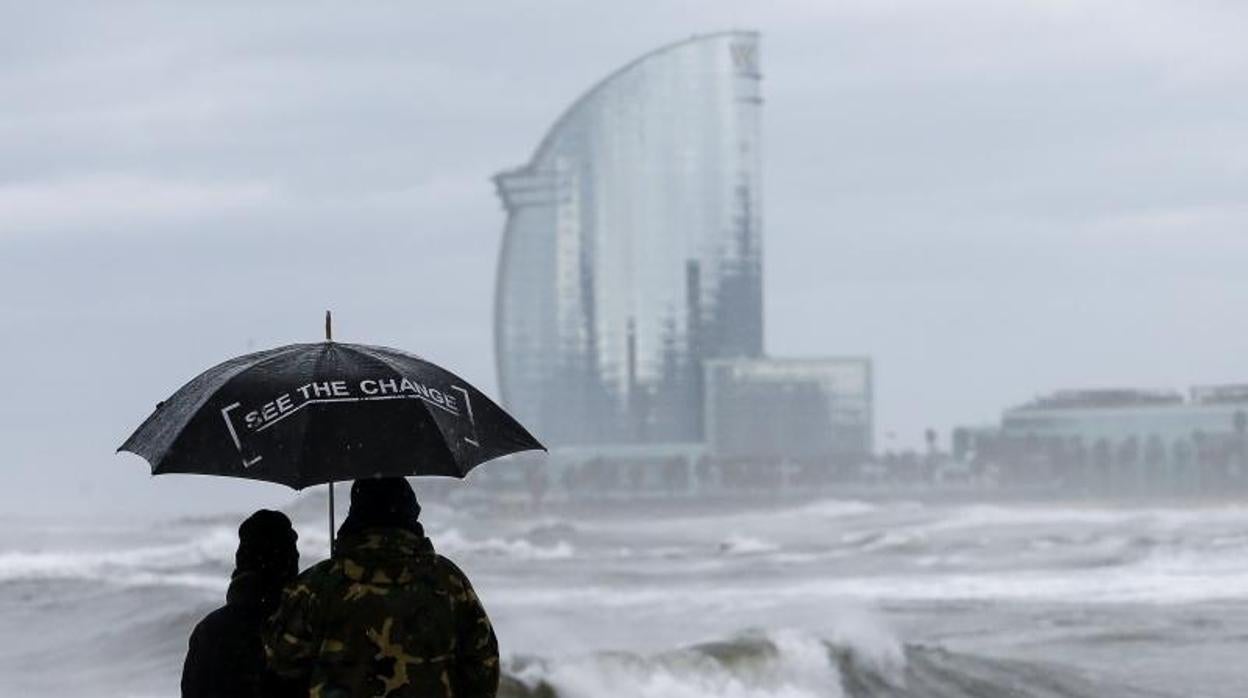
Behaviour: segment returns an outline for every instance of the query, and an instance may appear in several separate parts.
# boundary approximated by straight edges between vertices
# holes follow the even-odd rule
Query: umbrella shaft
[[[334,482],[331,480],[328,484],[329,490],[328,503],[329,525],[329,538],[330,556],[333,557],[335,545],[335,512],[334,489]]]

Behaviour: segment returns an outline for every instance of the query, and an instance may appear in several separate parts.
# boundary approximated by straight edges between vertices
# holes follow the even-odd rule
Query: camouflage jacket
[[[287,589],[264,637],[270,667],[280,675],[307,681],[312,698],[467,698],[494,697],[499,681],[498,647],[493,629],[465,574],[450,561],[435,553],[429,539],[400,529],[373,529],[339,539],[334,557],[305,570]]]

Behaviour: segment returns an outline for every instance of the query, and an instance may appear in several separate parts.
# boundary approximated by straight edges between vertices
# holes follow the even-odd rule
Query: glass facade
[[[706,370],[706,426],[707,444],[712,456],[731,459],[771,459],[777,457],[828,462],[847,462],[869,456],[873,445],[872,394],[872,372],[870,360],[865,358],[829,358],[825,359],[746,359],[709,361]]]
[[[1171,466],[1193,461],[1200,451],[1229,445],[1232,449],[1243,449],[1244,434],[1248,427],[1248,390],[1243,386],[1193,387],[1188,400],[1173,392],[1135,391],[1071,391],[1055,394],[1003,412],[1000,435],[1025,447],[1030,444],[1037,449],[1056,450],[1054,460],[1090,462],[1099,458],[1108,462]]]
[[[527,165],[498,174],[494,181],[507,212],[496,290],[495,337],[500,386],[506,406],[539,438],[551,445],[694,442],[703,440],[703,361],[710,358],[762,356],[763,349],[760,190],[760,86],[758,36],[751,32],[730,32],[692,38],[651,52],[608,76],[571,105],[545,136]]]

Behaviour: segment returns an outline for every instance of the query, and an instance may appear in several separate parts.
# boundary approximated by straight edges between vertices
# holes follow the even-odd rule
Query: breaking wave
[[[169,585],[224,589],[237,545],[237,534],[232,526],[215,526],[185,541],[124,548],[40,550],[27,551],[15,550],[0,552],[0,582],[47,580],[84,580],[129,585]],[[549,545],[536,544],[527,540],[492,537],[478,539],[465,537],[457,529],[447,529],[435,534],[437,549],[450,555],[469,554],[474,556],[543,561],[568,559],[575,556],[576,550],[566,541],[557,541]],[[324,531],[313,529],[300,534],[300,553],[305,564],[325,557],[328,549],[328,537]]]
[[[548,545],[539,545],[522,538],[511,538],[492,537],[472,539],[466,537],[456,529],[449,528],[431,534],[438,551],[450,555],[467,553],[484,556],[503,557],[518,560],[561,560],[573,558],[576,552],[572,545],[565,541],[560,540]]]
[[[719,553],[733,555],[755,555],[776,552],[781,547],[774,543],[751,536],[737,535],[722,541],[719,546]]]
[[[31,551],[12,551],[0,553],[0,582],[51,580],[75,580],[105,582],[126,585],[152,585],[161,584],[223,589],[237,544],[236,534],[231,528],[215,528],[186,542],[136,547],[126,549]]]
[[[802,517],[837,518],[860,516],[870,514],[879,510],[879,505],[857,500],[824,499],[812,502],[792,509],[786,512],[789,516]]]
[[[1010,696],[1016,698],[1105,698],[1156,695],[1096,681],[1075,670],[1046,664],[980,657],[921,646],[903,646],[873,638],[838,637],[832,640],[794,631],[751,632],[726,641],[712,642],[652,655],[608,651],[559,661],[527,656],[510,661],[500,694],[500,698],[605,698],[617,696],[652,698],[962,698],[969,696]]]

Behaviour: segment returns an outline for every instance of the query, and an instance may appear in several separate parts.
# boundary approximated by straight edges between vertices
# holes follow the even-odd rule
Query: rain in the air
[[[415,3],[0,2],[0,689],[9,696],[352,698],[1243,698],[1248,692],[1248,235],[1248,5],[1212,0],[663,1]]]

